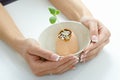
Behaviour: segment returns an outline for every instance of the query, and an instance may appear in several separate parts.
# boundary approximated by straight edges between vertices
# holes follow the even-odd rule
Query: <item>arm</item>
[[[46,59],[55,61],[58,60],[59,55],[58,57],[58,55],[54,55],[54,58],[50,57],[51,56],[54,54],[50,53],[47,51],[41,49],[39,44],[37,41],[30,39],[26,39],[17,27],[13,20],[12,19],[9,15],[7,11],[6,11],[2,5],[1,3],[0,6],[0,39],[2,40],[10,46],[17,51],[18,51],[23,57],[25,53],[31,51],[29,52],[34,51],[36,51],[36,46],[38,51],[39,49],[39,56],[44,57]],[[33,53],[34,55],[34,52]]]
[[[14,48],[15,49],[17,49],[19,46],[21,42],[21,41],[25,39],[21,32],[20,32],[11,18],[7,12],[3,7],[1,3],[0,5],[0,39],[4,41]]]
[[[80,20],[83,16],[87,16],[92,17],[92,14],[90,12],[82,2],[81,0],[50,0],[53,5],[60,10],[61,10],[62,13],[67,17],[68,17],[68,19],[76,21],[80,21]]]

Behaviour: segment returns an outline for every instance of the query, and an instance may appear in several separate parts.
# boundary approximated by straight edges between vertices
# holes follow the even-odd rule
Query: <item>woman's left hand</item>
[[[80,62],[86,62],[92,59],[97,56],[97,55],[100,51],[101,50],[102,50],[105,45],[109,42],[110,34],[109,30],[99,21],[93,18],[89,18],[85,17],[87,18],[82,18],[81,21],[81,23],[85,25],[90,31],[91,41],[90,45],[82,52],[80,58]]]

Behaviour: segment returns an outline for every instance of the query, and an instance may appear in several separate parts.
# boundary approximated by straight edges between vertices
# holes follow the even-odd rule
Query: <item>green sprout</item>
[[[50,23],[53,24],[55,23],[57,19],[57,15],[60,14],[60,11],[54,8],[48,8],[49,11],[52,16],[49,18]]]

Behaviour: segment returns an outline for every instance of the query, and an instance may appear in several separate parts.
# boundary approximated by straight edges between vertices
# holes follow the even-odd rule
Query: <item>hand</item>
[[[35,75],[40,76],[48,74],[55,74],[62,73],[71,69],[78,63],[78,58],[74,56],[70,55],[65,57],[61,57],[61,58],[57,55],[52,52],[45,50],[41,49],[39,43],[36,41],[32,39],[27,39],[22,42],[22,45],[23,43],[22,48],[18,48],[21,50],[18,50],[26,60],[30,66],[32,70],[32,71]],[[44,57],[44,61],[43,59]]]
[[[108,29],[99,21],[93,18],[83,18],[81,19],[81,23],[82,23],[90,30],[91,42],[89,46],[82,52],[80,58],[81,58],[81,62],[86,62],[92,59],[97,56],[100,51],[101,50],[102,50],[105,45],[109,42],[110,33]]]

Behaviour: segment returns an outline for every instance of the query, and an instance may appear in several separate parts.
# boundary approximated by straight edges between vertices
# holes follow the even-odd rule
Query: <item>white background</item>
[[[120,46],[120,33],[119,29],[120,25],[119,23],[120,15],[120,8],[119,10],[120,5],[119,0],[83,0],[83,1],[85,4],[90,10],[94,16],[96,18],[103,22],[110,30],[112,35],[110,39],[111,41],[100,53],[96,58],[85,64],[78,64],[75,70],[72,70],[67,72],[63,74],[57,75],[51,75],[41,77],[37,77],[34,75],[32,73],[29,67],[22,57],[16,52],[14,51],[7,45],[1,41],[0,42],[0,80],[120,80],[120,50],[119,44]],[[50,0],[20,0],[5,6],[5,7],[23,34],[27,37],[31,37],[37,40],[41,32],[42,31],[48,26],[50,25],[48,19],[48,18],[50,15],[47,9],[48,9],[49,6],[53,6],[48,2]],[[58,18],[62,21],[68,20],[61,14]]]

